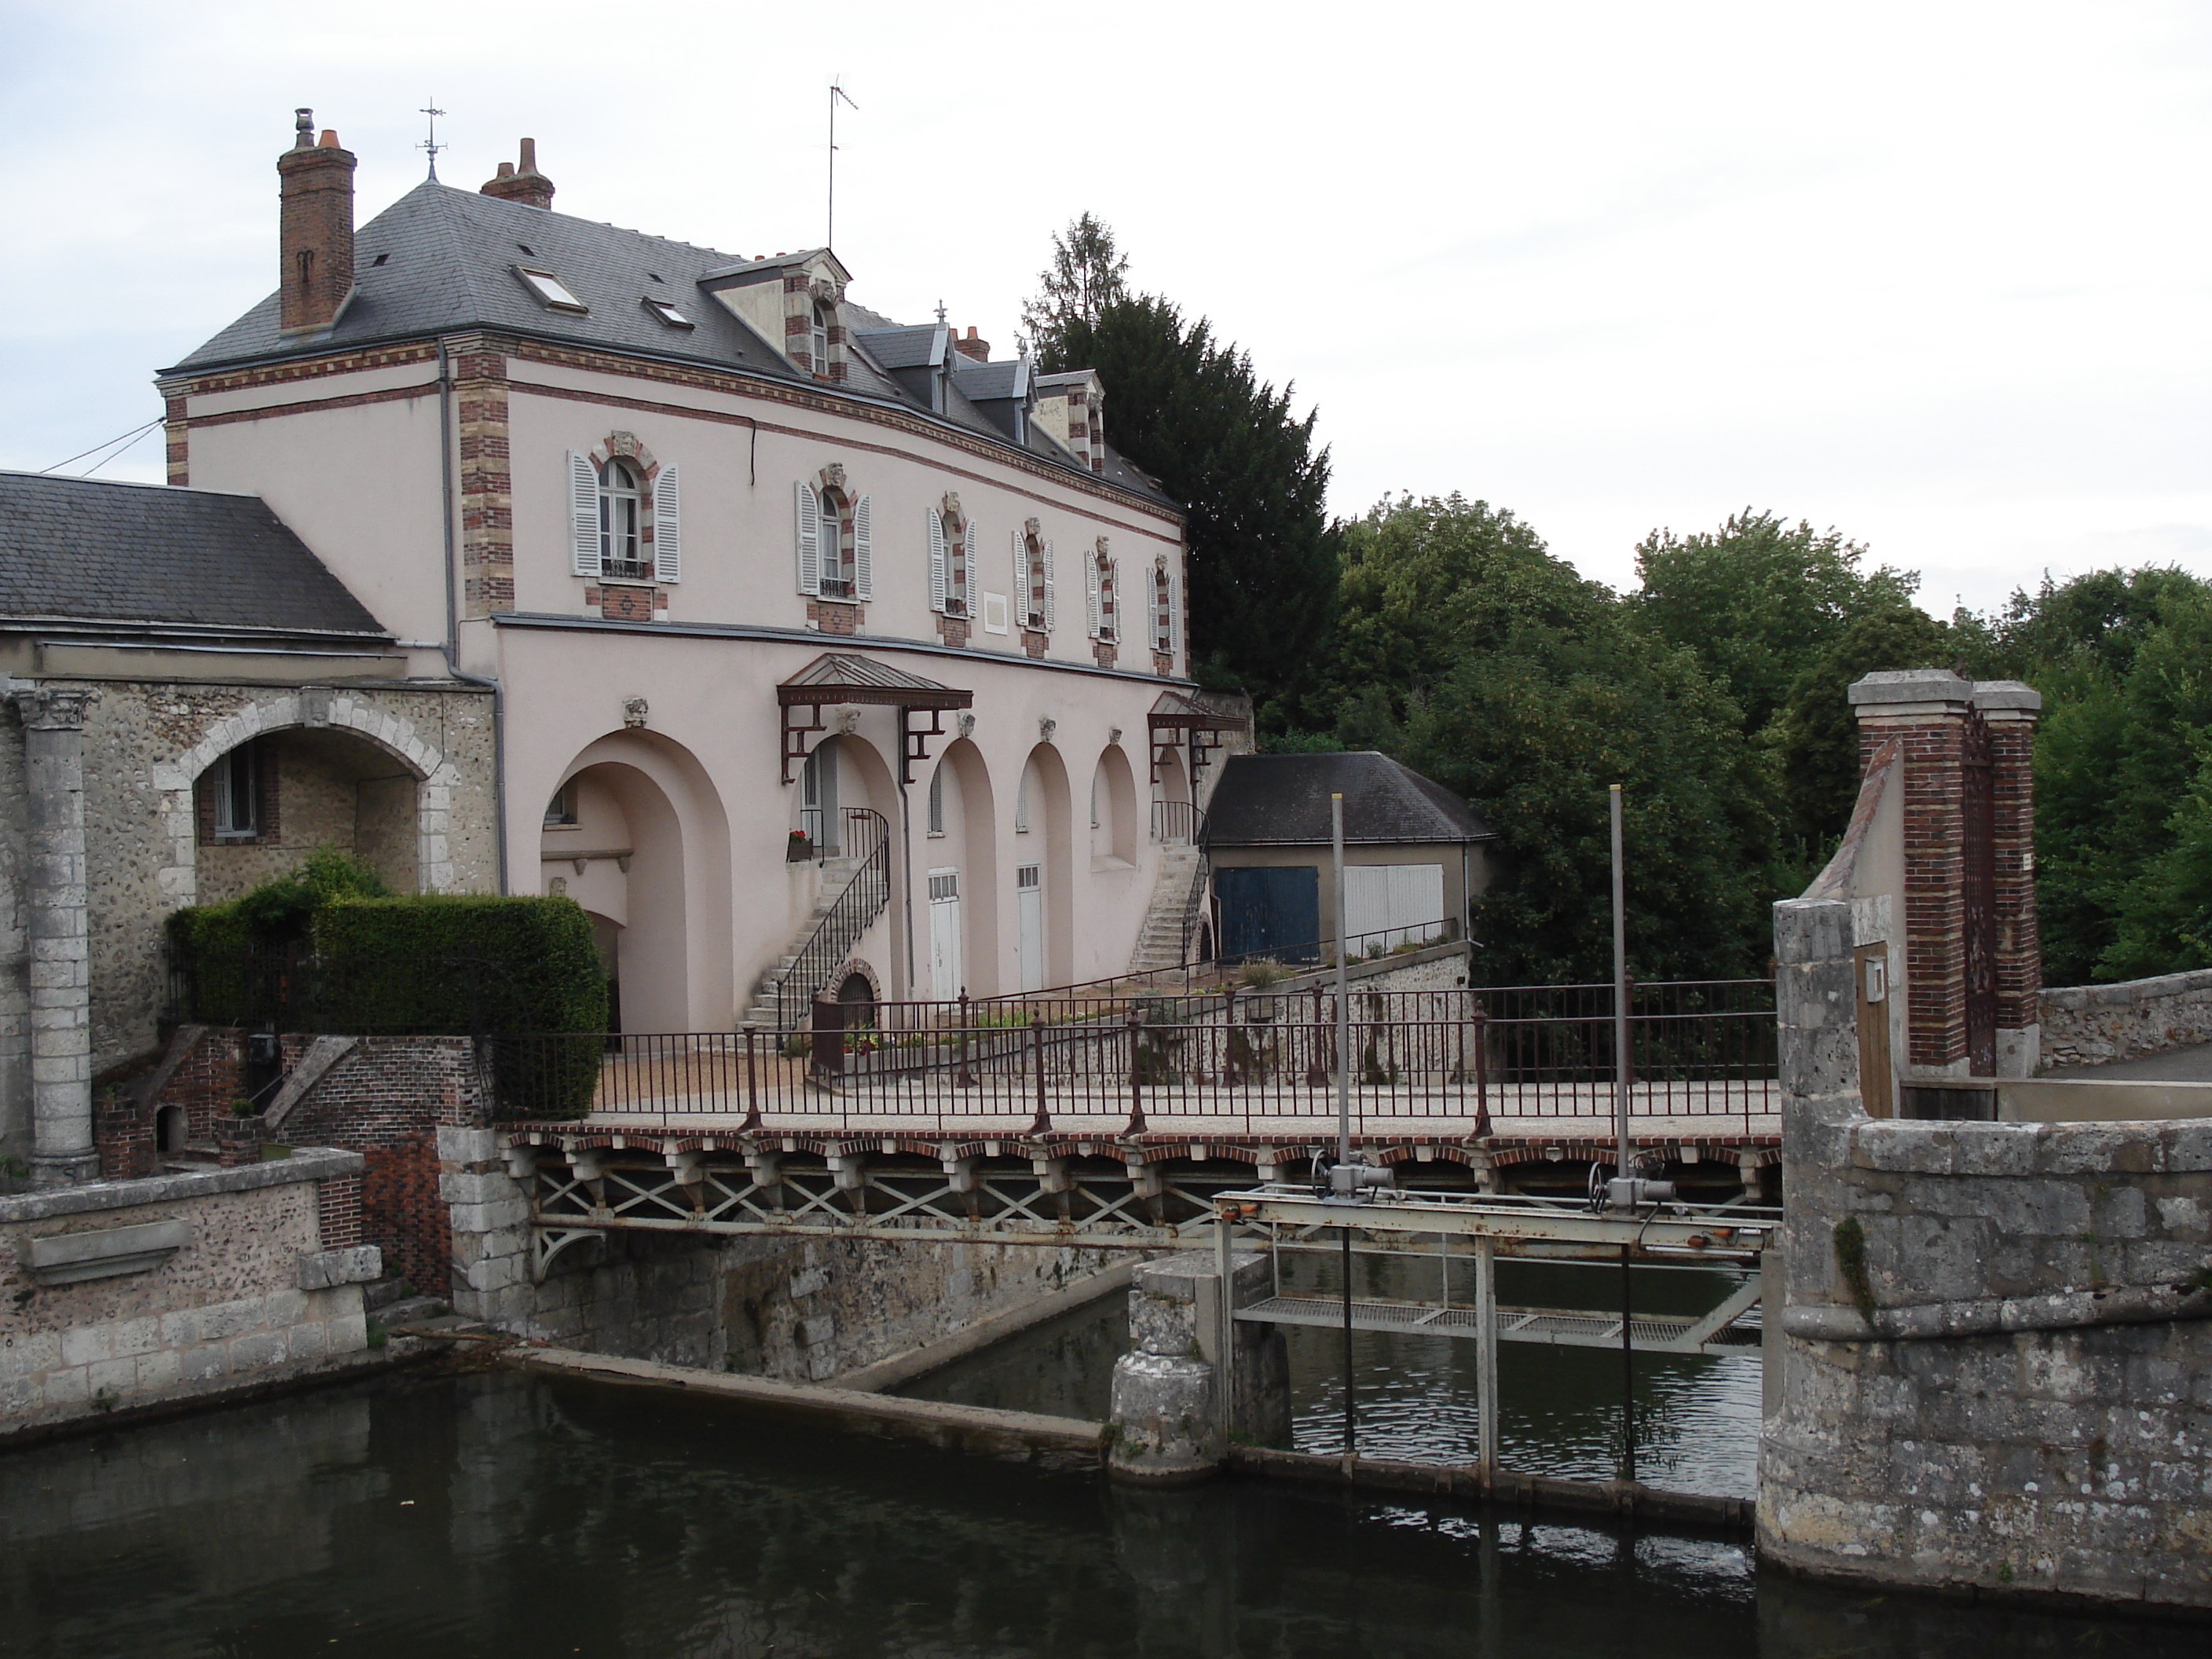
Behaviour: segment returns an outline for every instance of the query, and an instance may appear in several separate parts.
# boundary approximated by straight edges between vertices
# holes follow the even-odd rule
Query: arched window
[[[629,459],[611,456],[599,469],[599,495],[601,574],[611,578],[647,579],[653,574],[641,557],[641,490],[638,474]]]
[[[845,485],[842,464],[824,469],[819,489],[804,479],[797,482],[799,589],[804,593],[866,601],[872,598],[871,496],[850,491]]]
[[[1031,518],[1015,537],[1018,605],[1024,628],[1049,634],[1054,624],[1054,586],[1053,571],[1054,543],[1042,538],[1039,520]]]
[[[1110,557],[1107,538],[1099,538],[1086,571],[1091,636],[1103,643],[1118,642],[1118,581],[1115,562]]]
[[[962,512],[957,495],[947,494],[941,507],[927,509],[931,562],[932,607],[949,617],[965,617],[971,615],[970,580],[975,562],[976,529]]]

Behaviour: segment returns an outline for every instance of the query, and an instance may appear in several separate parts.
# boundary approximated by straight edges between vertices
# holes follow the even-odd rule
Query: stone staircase
[[[1130,963],[1132,973],[1178,967],[1182,963],[1187,929],[1202,896],[1205,864],[1201,849],[1188,842],[1171,842],[1162,845],[1160,869]]]
[[[831,857],[820,861],[821,882],[815,904],[775,963],[763,973],[754,987],[751,1002],[740,1016],[739,1026],[752,1025],[766,1030],[781,1030],[780,995],[806,945],[813,939],[866,861],[855,857]],[[840,960],[873,916],[867,916],[836,952]],[[809,987],[808,995],[822,987]]]

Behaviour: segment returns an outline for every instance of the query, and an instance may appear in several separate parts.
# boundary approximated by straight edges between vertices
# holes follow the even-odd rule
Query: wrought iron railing
[[[1200,844],[1204,838],[1205,812],[1188,800],[1156,799],[1152,802],[1152,838],[1155,842]]]
[[[777,983],[775,996],[777,1025],[783,1030],[795,1030],[805,1018],[809,1006],[886,904],[890,892],[888,820],[871,809],[843,810],[842,848],[844,856],[859,858],[859,866]]]
[[[593,1117],[665,1124],[717,1119],[728,1127],[1024,1133],[1222,1133],[1279,1134],[1293,1143],[1328,1134],[1335,1119],[1339,1028],[1333,990],[1227,990],[1113,1001],[1064,997],[1015,1004],[888,1003],[851,1008],[822,999],[808,1030],[794,1033],[653,1034],[611,1039],[591,1107]],[[1614,1115],[1612,989],[1603,985],[1350,993],[1350,1109],[1355,1129],[1469,1138],[1537,1133],[1608,1134]],[[1770,981],[1656,983],[1632,988],[1629,1106],[1634,1133],[1746,1133],[1772,1127],[1778,1103]],[[500,1054],[527,1065],[520,1037],[501,1042]],[[501,1089],[502,1110],[518,1116],[516,1091]]]

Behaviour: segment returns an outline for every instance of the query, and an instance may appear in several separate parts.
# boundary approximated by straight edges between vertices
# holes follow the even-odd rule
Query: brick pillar
[[[33,1121],[32,1177],[44,1185],[94,1179],[99,1169],[93,1135],[89,1045],[88,924],[83,803],[83,720],[92,690],[35,685],[9,693],[24,725],[28,831],[24,890],[28,975]]]
[[[1971,702],[1987,726],[1991,763],[1997,1011],[1997,1076],[2025,1078],[2033,1075],[2039,1059],[2040,951],[2034,884],[2034,821],[2032,767],[2033,737],[2042,700],[2034,689],[2017,681],[1973,682]]]
[[[1972,684],[1946,669],[1871,673],[1849,688],[1849,697],[1859,721],[1861,766],[1887,740],[1898,739],[1903,767],[1904,872],[1907,1068],[1922,1077],[1967,1075],[1964,823],[1964,753],[1967,722],[1972,709]]]

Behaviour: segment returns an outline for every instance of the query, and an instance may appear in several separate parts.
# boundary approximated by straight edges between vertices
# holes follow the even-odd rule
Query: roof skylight
[[[586,315],[589,308],[574,295],[557,276],[544,270],[517,266],[516,272],[549,308]]]
[[[671,301],[647,296],[642,302],[650,313],[665,325],[676,328],[689,329],[695,327],[695,323]]]

